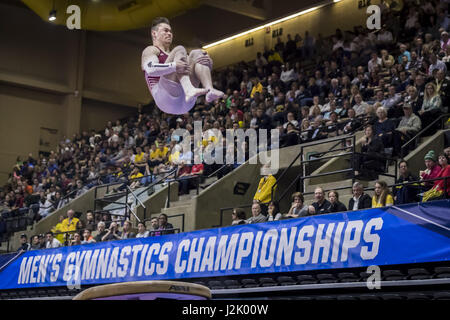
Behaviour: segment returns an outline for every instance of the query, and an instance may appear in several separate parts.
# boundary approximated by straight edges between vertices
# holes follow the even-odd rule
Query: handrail
[[[127,188],[129,191],[135,198],[140,204],[143,208],[147,208],[146,207],[142,202],[135,194],[131,188],[127,185]]]
[[[228,165],[229,164],[225,164],[223,165],[218,169],[206,177],[209,178],[210,178],[216,175],[219,171],[224,170],[222,169]]]
[[[18,253],[3,265],[0,268],[0,272],[4,269],[11,263],[19,257],[24,251],[20,250],[21,251],[17,252]],[[9,245],[8,248],[9,250]]]
[[[411,139],[401,146],[401,151],[402,157],[404,154],[404,149],[410,144],[418,138],[425,132],[431,128],[436,122],[441,121],[445,118],[449,118],[450,116],[450,114],[448,113],[441,115],[430,123],[429,125],[420,131],[413,137]],[[441,124],[441,130],[443,126],[443,121]]]
[[[297,155],[291,162],[287,168],[283,171],[274,184],[271,189],[272,198],[274,193],[274,187],[278,186],[279,181],[284,177],[287,172],[293,165],[298,159],[299,157],[303,155],[303,149],[304,147],[308,147],[320,144],[329,143],[335,141],[340,141],[345,140],[351,138],[355,139],[355,134],[350,134],[352,135],[342,135],[338,137],[335,137],[323,140],[311,142],[309,143],[301,144],[301,149],[299,153]],[[353,143],[353,148],[355,147]]]
[[[147,191],[152,187],[161,183],[166,182],[167,177],[171,175],[172,174],[177,171],[177,167],[176,167],[171,170],[163,172],[168,174],[163,177],[162,177],[158,180],[151,183],[149,186],[145,187],[145,190],[143,190],[136,195],[138,196]]]

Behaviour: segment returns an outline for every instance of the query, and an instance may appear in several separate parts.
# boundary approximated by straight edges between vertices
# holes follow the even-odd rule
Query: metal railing
[[[450,117],[450,113],[446,113],[441,115],[430,123],[429,125],[420,131],[413,137],[401,146],[401,152],[400,150],[401,157],[407,156],[406,155],[406,150],[408,150],[413,143],[415,145],[420,137],[434,126],[435,126],[435,124],[439,122],[440,126],[439,125],[438,129],[443,129],[445,125],[444,124]]]
[[[95,190],[94,201],[94,213],[100,212],[101,213],[107,213],[115,215],[109,211],[124,209],[125,211],[124,217],[130,219],[130,212],[136,218],[139,223],[140,220],[136,214],[129,204],[129,198],[131,195],[134,199],[135,207],[136,207],[138,203],[143,207],[144,211],[144,221],[146,218],[147,212],[147,208],[139,198],[140,195],[146,192],[155,186],[167,182],[167,178],[171,175],[175,173],[177,169],[175,167],[174,169],[167,171],[162,172],[161,174],[166,174],[155,181],[155,175],[152,174],[131,179],[127,178],[123,181],[110,183],[109,184],[97,186]],[[150,177],[152,182],[141,191],[137,193],[130,188],[129,184],[135,181],[144,179]],[[125,191],[106,195],[102,198],[98,198],[98,190],[102,188],[107,188],[106,193],[108,193],[111,186],[119,184],[125,187]],[[116,207],[113,209],[106,210],[102,209],[97,211],[98,202],[105,202],[109,204],[114,204],[123,205],[120,207]],[[125,195],[125,202],[119,202],[110,200],[107,198],[115,197],[119,197]]]
[[[324,140],[316,141],[300,145],[300,151],[297,155],[291,162],[289,165],[281,174],[276,180],[275,184],[272,186],[271,193],[271,200],[274,201],[274,190],[280,183],[285,176],[287,172],[291,169],[298,159],[301,158],[299,165],[300,165],[301,169],[300,175],[304,176],[306,171],[304,164],[309,161],[304,161],[304,148],[322,144],[329,143],[335,141],[339,141],[339,143],[346,143],[347,139],[352,139],[352,145],[341,149],[345,150],[349,148],[353,148],[353,153],[356,145],[356,135],[345,135]],[[338,151],[337,149],[333,151]]]
[[[450,199],[450,185],[449,187],[450,179],[450,175],[445,177],[435,178],[433,179],[419,180],[400,183],[389,184],[387,188],[394,188],[398,186],[408,186],[410,185],[417,186],[418,190],[418,196],[424,191],[428,190],[432,187],[426,187],[423,183],[430,182],[434,182],[444,180],[444,184],[442,198],[445,199]],[[240,205],[233,207],[226,207],[220,209],[220,218],[219,225],[212,226],[212,228],[222,227],[224,220],[224,214],[226,211],[230,211],[236,208],[242,208],[242,209],[251,207],[254,204],[246,204],[244,205]],[[324,189],[325,193],[332,190],[338,191],[339,190],[349,189],[351,190],[353,186],[345,186],[329,189]],[[371,187],[369,188],[365,188],[364,191],[372,191],[376,188]],[[307,195],[314,194],[314,192],[307,192],[302,195]],[[437,200],[441,200],[441,198],[437,199],[430,199],[430,201]],[[349,209],[346,212],[354,211]],[[328,214],[333,214],[337,212],[327,213]],[[362,210],[366,210],[371,208],[361,209]]]

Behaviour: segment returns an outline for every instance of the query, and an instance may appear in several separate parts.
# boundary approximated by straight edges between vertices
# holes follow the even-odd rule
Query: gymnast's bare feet
[[[209,91],[206,95],[206,102],[209,103],[218,99],[222,97],[225,94],[221,91],[213,88],[209,90]]]
[[[208,93],[209,89],[201,88],[193,88],[186,92],[185,93],[185,102],[189,104],[193,102],[195,103],[195,101],[197,97]]]

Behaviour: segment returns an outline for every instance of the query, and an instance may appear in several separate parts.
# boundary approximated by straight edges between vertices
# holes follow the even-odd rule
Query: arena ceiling
[[[60,6],[67,6],[71,4],[80,4],[83,18],[83,12],[90,13],[86,17],[83,29],[112,33],[116,36],[123,37],[141,43],[148,43],[149,39],[148,25],[155,16],[167,16],[170,20],[175,36],[174,43],[183,45],[187,47],[198,47],[265,23],[309,7],[321,1],[313,0],[74,0],[70,1],[62,0],[0,0],[0,3],[19,6],[32,11],[49,24],[48,15],[53,8]],[[53,23],[64,24],[63,19],[58,19]],[[121,13],[129,11],[126,17]],[[131,15],[133,6],[137,6]],[[83,11],[83,6],[90,9]]]

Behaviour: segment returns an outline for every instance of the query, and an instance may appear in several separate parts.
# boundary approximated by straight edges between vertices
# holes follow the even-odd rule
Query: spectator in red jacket
[[[423,180],[427,180],[437,178],[440,172],[441,168],[436,162],[436,156],[434,151],[430,150],[425,156],[424,159],[426,167],[426,169],[419,172],[420,178]],[[424,183],[426,190],[428,190],[432,187],[434,183],[432,182],[426,182]]]

